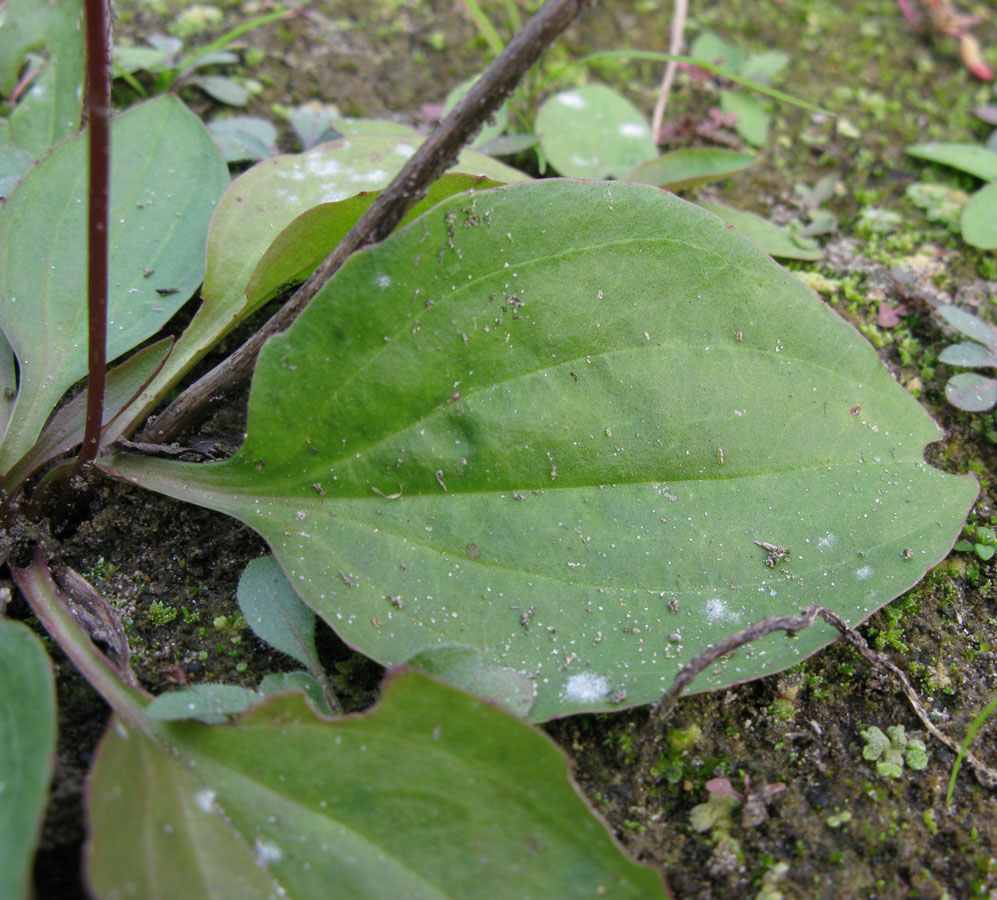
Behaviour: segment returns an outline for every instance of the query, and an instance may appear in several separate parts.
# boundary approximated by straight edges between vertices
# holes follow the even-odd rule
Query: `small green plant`
[[[898,778],[902,776],[905,762],[908,768],[917,771],[923,770],[927,766],[928,758],[925,744],[921,739],[908,738],[902,725],[888,727],[885,734],[876,726],[871,726],[860,732],[865,742],[862,753],[864,760],[875,761],[878,774],[884,777]]]
[[[963,198],[951,191],[940,192],[937,186],[910,186],[907,193],[916,203],[929,208],[929,216],[954,224],[958,213],[958,228],[966,242],[981,249],[997,249],[997,150],[982,145],[966,143],[928,143],[908,146],[905,151],[914,157],[959,170],[985,182],[983,187]],[[961,201],[961,213],[957,208]]]
[[[955,544],[954,549],[961,552],[975,552],[979,559],[983,561],[991,560],[997,550],[997,535],[993,528],[981,525],[971,526],[967,525],[964,529],[965,537]]]
[[[997,328],[971,313],[954,306],[941,306],[936,311],[946,322],[971,340],[946,347],[939,356],[939,361],[954,366],[970,368],[997,369]],[[945,385],[945,394],[948,401],[958,408],[968,411],[982,411],[992,409],[997,403],[997,379],[971,372],[955,374]]]
[[[145,47],[116,46],[113,51],[114,76],[123,80],[142,98],[171,91],[178,91],[185,87],[196,87],[218,102],[233,106],[244,106],[251,96],[245,85],[228,76],[204,72],[213,67],[239,63],[239,56],[226,48],[243,35],[257,28],[287,16],[288,10],[278,9],[237,26],[203,48],[183,53],[184,43],[180,37],[161,35],[153,35],[147,38]],[[147,90],[136,75],[144,71],[155,77],[151,89]]]

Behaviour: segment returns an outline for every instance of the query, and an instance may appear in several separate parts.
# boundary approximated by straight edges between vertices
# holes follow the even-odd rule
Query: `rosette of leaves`
[[[928,760],[926,747],[922,739],[908,738],[902,725],[888,726],[885,734],[878,726],[872,726],[860,732],[866,743],[863,749],[863,759],[876,762],[878,774],[884,777],[898,778],[902,776],[904,765],[917,772],[926,768]]]
[[[997,329],[971,313],[954,306],[942,306],[936,311],[946,322],[971,340],[955,344],[945,348],[939,356],[940,361],[949,365],[977,369],[997,369]],[[974,372],[963,372],[953,376],[945,386],[946,397],[955,407],[968,411],[980,411],[989,410],[997,404],[997,379]]]

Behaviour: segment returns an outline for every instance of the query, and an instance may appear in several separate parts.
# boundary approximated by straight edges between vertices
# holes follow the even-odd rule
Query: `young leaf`
[[[308,672],[298,671],[292,672],[271,673],[263,678],[258,687],[258,692],[263,696],[277,692],[297,691],[304,693],[318,712],[331,717],[334,712],[323,692],[323,688],[319,681]]]
[[[262,698],[258,693],[240,686],[223,684],[200,684],[158,695],[145,709],[145,714],[154,719],[166,721],[197,719],[210,723],[226,722],[227,717],[244,711],[251,705]]]
[[[754,162],[754,156],[725,149],[695,148],[672,151],[642,164],[627,176],[628,181],[655,185],[677,191],[721,179],[747,168]]]
[[[735,116],[735,130],[746,141],[755,146],[763,146],[768,142],[769,126],[769,116],[757,98],[743,91],[723,89],[720,93],[721,108],[724,112]]]
[[[611,708],[656,700],[688,658],[751,620],[821,602],[856,623],[916,582],[951,546],[978,489],[973,478],[949,476],[923,463],[924,447],[940,430],[891,377],[864,339],[749,242],[703,210],[649,186],[551,180],[476,193],[473,214],[465,196],[450,198],[383,242],[352,257],[289,330],[264,346],[254,374],[246,443],[231,460],[205,466],[119,456],[107,463],[108,472],[236,516],[262,533],[301,597],[351,645],[382,662],[395,662],[447,644],[474,648],[485,665],[513,670],[533,680],[537,693],[530,719]],[[754,654],[723,665],[699,686],[713,688],[775,672],[834,639],[830,629],[811,628],[792,641],[772,637]],[[771,568],[757,540],[788,548],[788,559]],[[915,547],[916,563],[900,552]]]
[[[719,203],[701,203],[702,207],[718,216],[760,247],[771,256],[790,259],[813,260],[821,258],[823,254],[816,242],[810,240],[805,243],[799,238],[794,238],[786,227],[778,226],[756,214]]]
[[[0,730],[0,896],[14,900],[25,900],[30,896],[31,870],[34,846],[39,836],[55,757],[56,725],[56,703],[52,665],[40,640],[22,623],[0,619]]]
[[[305,153],[276,156],[252,168],[235,180],[222,198],[211,221],[207,239],[207,264],[198,312],[177,343],[161,373],[125,415],[132,423],[144,417],[170,387],[230,329],[257,310],[279,285],[269,284],[270,290],[247,297],[247,286],[258,264],[279,235],[298,217],[319,205],[336,202],[385,187],[422,141],[422,137],[393,134],[361,134],[330,142]],[[526,178],[522,173],[473,150],[464,150],[453,169],[473,174],[483,174],[502,182]],[[328,240],[320,259],[331,250],[335,240]],[[348,229],[354,222],[342,220]]]
[[[945,387],[945,395],[950,403],[960,409],[973,412],[983,411],[993,408],[997,403],[997,380],[974,373],[960,373],[950,378]]]
[[[299,695],[274,697],[223,728],[179,722],[166,727],[167,748],[116,721],[104,735],[91,778],[87,872],[95,895],[103,900],[127,895],[195,900],[253,900],[276,896],[297,900],[379,900],[410,897],[515,900],[525,897],[572,898],[607,896],[619,900],[664,900],[661,876],[650,867],[629,861],[570,783],[566,758],[547,737],[507,713],[413,671],[394,674],[386,684],[379,705],[366,714],[329,721],[318,718]]]
[[[985,186],[973,194],[962,212],[961,225],[963,238],[971,245],[983,249],[997,249],[997,182]]]
[[[42,66],[8,118],[13,145],[38,157],[78,129],[81,117],[81,87],[83,83],[84,47],[81,0],[10,0],[4,6],[5,21],[0,30],[0,93],[9,98],[22,72],[28,53],[40,53],[43,58]]]
[[[997,354],[997,328],[974,315],[956,306],[950,305],[944,305],[937,308],[937,314],[951,326],[963,334],[982,344]]]
[[[992,367],[997,368],[997,356],[990,350],[976,342],[963,342],[944,348],[939,356],[939,361],[951,365],[975,368]]]
[[[130,110],[112,120],[112,159],[108,359],[114,359],[160,329],[194,291],[203,277],[204,244],[208,221],[229,179],[225,164],[201,121],[174,97],[164,95]],[[0,323],[20,363],[20,391],[0,453],[0,472],[4,472],[30,448],[51,411],[66,390],[87,373],[86,135],[67,139],[31,169],[0,210]]]
[[[227,162],[245,161],[249,160],[256,161],[268,158],[276,154],[277,130],[271,122],[261,118],[244,116],[213,120],[207,126],[221,149]]]
[[[311,670],[318,665],[314,643],[315,615],[301,600],[288,583],[277,561],[271,555],[251,560],[241,575],[237,591],[237,600],[244,618],[257,637]]]
[[[978,144],[962,143],[927,143],[907,146],[906,152],[914,157],[959,169],[986,181],[997,181],[997,152]]]
[[[656,147],[646,119],[638,109],[619,93],[603,85],[591,84],[554,95],[546,100],[538,111],[534,130],[540,138],[542,150],[553,167],[563,175],[582,178],[624,177],[641,163],[656,155]]]

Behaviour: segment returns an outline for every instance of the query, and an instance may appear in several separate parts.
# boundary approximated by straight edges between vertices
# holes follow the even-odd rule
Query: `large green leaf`
[[[987,181],[997,181],[997,152],[979,144],[963,143],[951,143],[936,142],[908,146],[905,152],[915,157],[961,170]]]
[[[396,662],[441,647],[468,647],[480,653],[484,664],[528,677],[537,690],[530,719],[653,701],[694,653],[757,618],[820,602],[856,623],[909,587],[950,549],[977,489],[974,479],[946,475],[923,463],[924,444],[939,437],[938,427],[884,369],[870,346],[808,290],[716,217],[659,190],[638,184],[555,181],[514,185],[446,201],[386,241],[353,257],[291,328],[264,347],[254,376],[246,442],[235,458],[204,466],[118,456],[107,469],[151,488],[232,514],[261,532],[302,598],[352,645],[382,662]],[[832,630],[812,628],[792,642],[772,636],[701,683],[707,689],[777,671],[832,640]],[[789,549],[789,559],[771,569],[757,540]]]
[[[164,96],[133,108],[112,121],[108,358],[112,360],[158,330],[195,290],[203,277],[205,236],[209,219],[229,180],[225,164],[202,122],[175,97]],[[58,399],[87,372],[87,138],[83,135],[66,140],[32,168],[0,209],[0,322],[20,364],[20,390],[0,453],[0,472],[5,471],[30,448]]]
[[[0,92],[9,98],[16,85],[29,52],[40,57],[41,68],[9,116],[10,135],[13,145],[38,157],[56,143],[73,133],[79,126],[81,116],[84,55],[83,13],[81,0],[7,0],[4,11],[4,20],[0,28]]]
[[[163,396],[223,335],[270,299],[283,280],[306,273],[323,259],[366,209],[374,197],[356,198],[359,193],[380,190],[387,186],[423,140],[403,133],[360,133],[323,144],[307,152],[274,157],[257,164],[233,182],[219,204],[208,233],[207,262],[200,308],[174,349],[165,367],[124,418],[134,422],[144,418]],[[521,180],[527,176],[474,150],[464,150],[453,169],[472,175],[483,175],[501,182]],[[449,182],[457,191],[470,185]],[[276,242],[274,253],[267,253]]]
[[[623,178],[641,163],[654,157],[657,149],[645,116],[623,96],[605,85],[591,84],[557,94],[547,99],[538,111],[534,129],[539,136],[544,154],[558,172],[567,176],[596,179],[610,177]]]
[[[665,897],[659,873],[627,860],[568,780],[567,760],[549,739],[502,711],[411,670],[391,676],[374,711],[329,722],[313,714],[299,694],[270,699],[229,726],[213,727],[191,722],[163,726],[171,751],[117,721],[103,738],[91,779],[88,875],[97,897],[137,896],[150,900],[250,900],[279,896],[294,900],[377,900],[423,897],[428,900],[608,897],[641,900]]]
[[[0,896],[14,900],[28,897],[34,845],[39,835],[55,756],[56,714],[54,680],[51,663],[39,639],[23,624],[0,619],[0,776]]]

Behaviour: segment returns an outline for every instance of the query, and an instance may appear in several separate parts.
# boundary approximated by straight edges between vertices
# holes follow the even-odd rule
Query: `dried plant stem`
[[[106,374],[107,297],[108,293],[108,228],[110,185],[110,54],[109,13],[106,0],[85,0],[87,63],[87,98],[89,149],[88,269],[88,378],[85,429],[81,450],[73,472],[78,474],[95,459],[98,452],[102,422]]]
[[[548,0],[506,47],[458,105],[408,161],[388,187],[287,303],[251,338],[234,353],[179,396],[157,419],[149,423],[137,441],[163,444],[199,418],[215,396],[230,391],[247,380],[263,343],[272,335],[285,331],[320,289],[356,250],[384,239],[441,174],[455,162],[462,148],[468,143],[517,86],[522,77],[568,25],[595,0]]]
[[[679,671],[669,689],[652,711],[648,726],[653,736],[650,746],[659,746],[664,737],[664,727],[681,695],[697,675],[726,654],[776,631],[784,631],[791,637],[821,619],[836,628],[862,657],[875,669],[888,675],[906,696],[925,729],[936,739],[958,755],[961,748],[959,744],[939,729],[932,721],[918,694],[903,671],[886,655],[873,650],[858,631],[850,626],[838,615],[825,607],[814,605],[802,611],[800,615],[787,615],[767,617],[720,641],[696,656]],[[973,768],[978,781],[986,787],[997,788],[997,772],[967,750],[963,757]]]
[[[665,69],[653,115],[652,124],[652,133],[656,144],[660,143],[660,135],[669,94],[673,83],[678,63],[673,60],[669,60]],[[688,7],[688,0],[674,0],[673,15],[671,24],[669,48],[668,52],[672,57],[680,54],[682,47],[684,30]]]

